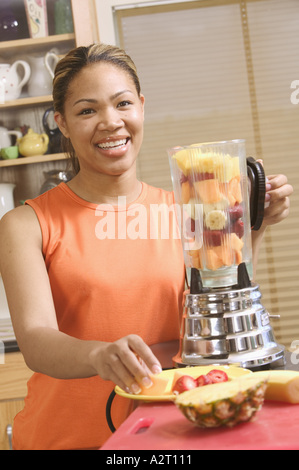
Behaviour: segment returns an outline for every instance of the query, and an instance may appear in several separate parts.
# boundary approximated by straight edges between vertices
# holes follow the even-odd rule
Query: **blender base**
[[[283,367],[285,363],[285,348],[276,342],[270,322],[271,316],[261,303],[261,294],[258,284],[251,284],[241,289],[238,285],[233,288],[213,289],[200,293],[186,295],[184,312],[182,320],[179,353],[172,359],[175,367],[234,364],[238,364],[242,367],[256,370],[260,368]]]
[[[285,357],[285,348],[279,344],[277,347],[272,348],[271,351],[259,351],[254,354],[242,354],[238,353],[229,355],[226,359],[214,357],[212,358],[200,358],[198,357],[192,361],[190,358],[184,362],[179,353],[173,357],[173,363],[174,367],[179,368],[197,366],[222,365],[234,365],[249,369],[255,370],[274,369],[280,367],[284,367],[286,362]]]

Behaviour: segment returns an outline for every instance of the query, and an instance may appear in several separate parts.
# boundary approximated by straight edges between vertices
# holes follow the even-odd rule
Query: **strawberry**
[[[230,206],[229,213],[230,219],[231,221],[235,221],[242,217],[243,215],[243,208],[241,204],[236,203],[235,206],[231,207]]]
[[[197,387],[197,383],[195,379],[192,377],[187,375],[183,375],[185,376],[182,376],[177,380],[172,389],[173,392],[179,394]]]
[[[217,230],[205,230],[203,234],[204,239],[209,246],[220,246],[222,243],[224,232],[225,231]]]
[[[195,236],[195,231],[196,223],[194,219],[190,218],[189,217],[186,221],[186,226],[185,224],[186,230],[186,236],[192,238]]]
[[[198,388],[199,387],[207,385],[212,384],[212,379],[207,375],[200,375],[196,380]]]
[[[183,173],[181,173],[180,180],[180,182],[181,184],[188,181],[188,177]]]
[[[213,369],[207,374],[210,379],[211,379],[212,383],[219,383],[228,381],[228,377],[226,373],[224,371],[220,370]]]
[[[203,173],[199,172],[194,172],[193,175],[193,181],[201,181],[208,180],[216,178],[215,177],[214,173],[210,173],[206,172]]]
[[[233,224],[232,231],[237,234],[237,236],[241,239],[244,235],[244,222],[239,219]]]

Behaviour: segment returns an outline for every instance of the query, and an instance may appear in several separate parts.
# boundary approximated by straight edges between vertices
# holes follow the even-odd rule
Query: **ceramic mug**
[[[9,146],[11,147],[2,148],[1,151],[1,157],[6,160],[10,159],[14,159],[18,158],[19,154],[19,150],[18,146]]]

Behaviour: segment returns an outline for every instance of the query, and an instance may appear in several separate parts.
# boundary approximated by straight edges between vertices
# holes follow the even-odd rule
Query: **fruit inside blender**
[[[221,287],[234,285],[237,281],[237,267],[245,261],[249,273],[252,274],[251,257],[251,245],[246,160],[239,151],[233,155],[203,146],[192,146],[175,151],[171,158],[172,175],[176,200],[179,204],[181,211],[180,217],[181,233],[186,267],[200,269],[204,286],[211,287]]]

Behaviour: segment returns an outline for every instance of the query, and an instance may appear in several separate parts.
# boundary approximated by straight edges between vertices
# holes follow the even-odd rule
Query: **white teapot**
[[[28,84],[28,92],[29,96],[33,97],[40,96],[44,96],[52,94],[52,84],[54,76],[54,70],[59,60],[58,55],[53,51],[49,51],[46,55],[42,56],[36,55],[31,55],[28,59],[29,63],[30,62],[32,74]]]
[[[0,79],[2,82],[2,87],[4,84],[4,95],[5,101],[15,100],[19,98],[23,87],[29,80],[31,72],[31,69],[28,63],[22,60],[18,60],[11,65],[9,64],[0,64]],[[21,67],[23,70],[23,78],[21,78],[18,71]]]
[[[18,139],[22,137],[22,133],[19,131],[14,130],[10,131],[4,127],[0,126],[0,149],[7,148],[5,147],[9,147],[12,145],[11,138],[12,135],[15,135]]]

